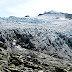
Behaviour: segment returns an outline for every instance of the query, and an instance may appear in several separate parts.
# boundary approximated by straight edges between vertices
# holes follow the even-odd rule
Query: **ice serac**
[[[16,41],[16,45],[20,45],[23,49],[24,48],[37,51],[45,53],[50,55],[54,57],[64,58],[71,59],[72,57],[72,48],[71,50],[72,46],[72,37],[67,37],[67,36],[60,33],[58,33],[54,31],[50,31],[50,32],[46,29],[41,29],[33,28],[35,29],[28,28],[26,29],[18,29],[14,30],[16,29],[13,30],[3,31],[4,34],[2,35],[2,39],[1,41],[3,41],[3,40],[7,42],[4,42],[11,48],[13,48],[13,43],[15,39]]]

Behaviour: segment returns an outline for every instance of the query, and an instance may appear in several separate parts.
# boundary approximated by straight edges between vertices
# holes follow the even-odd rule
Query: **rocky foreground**
[[[67,71],[71,72],[72,70],[72,66],[71,68],[72,64],[71,65],[72,61],[65,60],[56,58],[53,57],[43,53],[41,53],[34,51],[26,49],[22,49],[21,47],[17,47],[17,46],[11,51],[13,52],[9,52],[7,48],[3,43],[4,42],[0,42],[0,72],[69,72]]]
[[[64,16],[59,14],[59,16],[58,16],[54,14],[50,15],[45,15],[33,18],[18,18],[14,17],[6,18],[0,18],[0,72],[72,72],[72,20],[70,19],[65,18]]]

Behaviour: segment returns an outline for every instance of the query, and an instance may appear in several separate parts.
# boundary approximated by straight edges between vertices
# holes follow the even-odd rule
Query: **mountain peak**
[[[52,10],[48,12],[45,11],[44,14],[53,13],[61,13],[53,10]]]
[[[45,11],[43,14],[60,14],[58,13],[63,14],[67,14],[69,13],[64,13],[53,10],[48,11],[50,12]]]
[[[48,12],[52,13],[59,13],[59,12],[52,10]]]

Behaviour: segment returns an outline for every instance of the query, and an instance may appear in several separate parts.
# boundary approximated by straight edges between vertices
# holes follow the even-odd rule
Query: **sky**
[[[72,0],[0,0],[0,17],[16,16],[17,17],[23,17],[27,15],[32,16],[30,17],[34,16],[38,16],[37,15],[45,12],[45,11],[49,12],[47,11],[54,10],[59,12],[63,12],[72,14]]]

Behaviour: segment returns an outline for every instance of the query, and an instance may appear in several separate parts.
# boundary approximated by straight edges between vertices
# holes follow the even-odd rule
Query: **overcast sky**
[[[67,13],[65,12],[72,13],[72,0],[0,0],[0,17],[16,16],[19,17],[24,17],[25,15],[36,16],[40,13],[44,13],[46,11],[54,10],[59,12],[63,12]]]

